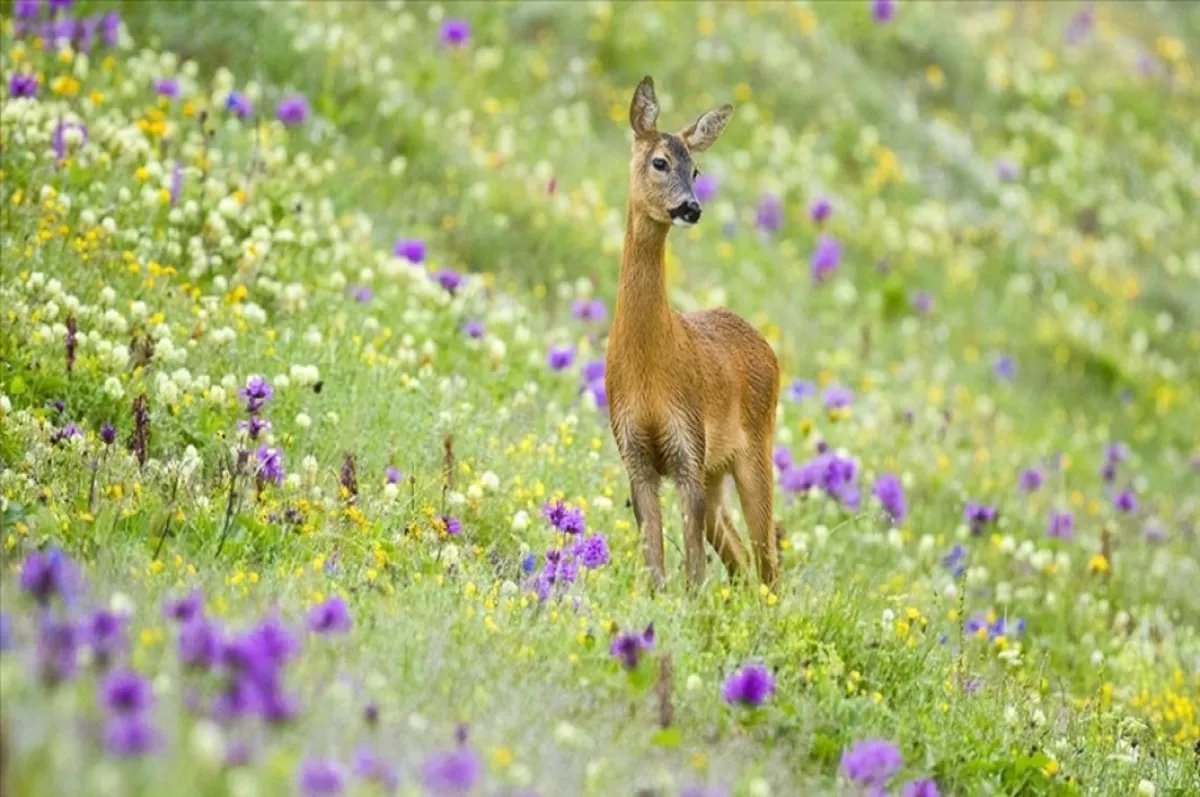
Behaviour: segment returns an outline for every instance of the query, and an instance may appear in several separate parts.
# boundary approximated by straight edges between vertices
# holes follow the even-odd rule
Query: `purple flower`
[[[110,713],[120,715],[138,714],[150,708],[155,700],[149,682],[142,676],[131,670],[122,670],[110,673],[104,680],[101,686],[101,705]]]
[[[727,703],[753,707],[759,706],[775,693],[775,680],[772,674],[760,663],[750,663],[735,671],[725,682],[722,689],[722,697]]]
[[[1088,35],[1094,25],[1094,9],[1089,6],[1079,11],[1070,21],[1064,29],[1064,39],[1069,46],[1074,46],[1082,43]]]
[[[844,752],[841,761],[842,772],[850,779],[860,785],[882,790],[888,781],[903,766],[903,758],[897,746],[892,742],[880,739],[866,739],[856,743],[848,750]]]
[[[839,267],[842,252],[841,245],[836,239],[828,235],[821,235],[818,239],[816,247],[810,259],[810,264],[814,283],[821,283]]]
[[[679,797],[729,797],[729,791],[718,786],[707,786],[700,784],[693,784],[682,789],[679,794]]]
[[[263,444],[256,452],[256,457],[258,464],[258,476],[265,481],[271,481],[278,485],[283,482],[285,474],[282,461],[282,452],[277,448],[273,448]]]
[[[421,775],[423,787],[435,795],[467,794],[480,778],[482,767],[478,757],[472,749],[461,744],[456,750],[433,755],[424,762]]]
[[[573,317],[579,320],[587,322],[601,322],[606,319],[607,315],[606,307],[602,299],[597,298],[590,300],[580,298],[573,301],[571,312]]]
[[[298,785],[301,793],[306,797],[335,797],[343,793],[345,786],[345,780],[342,769],[339,764],[331,760],[312,759],[301,762],[298,774]]]
[[[966,569],[965,561],[966,557],[966,552],[964,548],[961,544],[956,544],[949,553],[942,558],[942,565],[951,571],[954,577],[959,577]]]
[[[1010,160],[1002,157],[996,159],[994,166],[995,172],[998,178],[1005,182],[1011,182],[1017,180],[1020,174],[1017,165]]]
[[[398,257],[404,258],[413,264],[419,264],[424,261],[426,249],[424,241],[418,237],[411,239],[401,239],[397,241],[394,247],[394,254]]]
[[[403,477],[403,473],[396,468],[388,465],[385,472],[386,474],[386,480],[388,484],[396,484],[400,482]]]
[[[932,296],[927,292],[921,291],[912,295],[911,302],[914,310],[921,315],[926,315],[931,312],[933,304]]]
[[[1126,489],[1119,492],[1114,499],[1114,506],[1119,512],[1126,513],[1131,513],[1137,510],[1138,506],[1138,502],[1135,494],[1131,489]]]
[[[17,19],[36,19],[40,14],[40,0],[15,0],[14,5],[14,14]]]
[[[86,144],[88,137],[88,130],[86,125],[82,123],[70,122],[59,122],[56,126],[52,135],[52,147],[60,161],[65,158],[67,145],[66,136],[69,130],[78,130],[80,135],[80,146]]]
[[[286,125],[292,126],[301,124],[307,121],[310,115],[310,108],[308,100],[301,94],[290,94],[281,99],[277,105],[276,112],[278,119]]]
[[[56,443],[76,437],[82,437],[82,432],[78,426],[73,422],[68,422],[62,429],[56,432],[52,438],[52,442]]]
[[[121,20],[119,14],[115,12],[109,12],[102,17],[100,21],[100,26],[103,43],[107,47],[114,47],[119,45]]]
[[[784,471],[791,467],[794,461],[792,452],[785,446],[780,445],[775,447],[773,454],[773,462],[777,469]]]
[[[1163,523],[1157,518],[1149,518],[1143,526],[1142,536],[1144,541],[1151,544],[1157,544],[1163,542],[1167,539],[1167,530]]]
[[[884,473],[876,479],[871,492],[879,501],[883,509],[889,516],[892,523],[897,525],[903,522],[907,512],[906,499],[903,487],[899,479],[894,474]]]
[[[187,668],[205,671],[216,665],[222,653],[224,642],[219,628],[201,616],[198,615],[184,623],[180,631],[177,646],[177,654],[181,665]]]
[[[452,269],[445,268],[436,273],[436,279],[441,286],[448,292],[453,295],[462,284],[464,280],[462,276]]]
[[[164,617],[182,623],[187,623],[201,616],[203,611],[204,599],[203,592],[197,589],[177,600],[168,600],[164,605]]]
[[[606,539],[602,533],[597,532],[582,539],[572,547],[572,552],[586,568],[595,569],[610,562],[610,554]]]
[[[816,384],[808,380],[796,379],[791,382],[788,388],[787,394],[790,399],[795,402],[799,402],[809,396],[815,395],[817,391]]]
[[[447,515],[441,515],[439,518],[447,534],[452,536],[460,534],[462,530],[462,525],[460,519]]]
[[[386,792],[392,792],[397,788],[399,779],[396,767],[387,763],[368,746],[363,746],[356,750],[353,767],[353,772],[360,779],[378,784]]]
[[[904,785],[901,792],[901,797],[940,797],[940,793],[936,783],[933,779],[919,779],[908,782]]]
[[[39,87],[36,75],[14,72],[9,81],[9,96],[15,98],[21,97],[30,98],[36,97]]]
[[[105,667],[120,655],[124,654],[128,647],[128,641],[126,635],[126,618],[104,609],[99,609],[92,614],[83,625],[83,634],[97,662],[101,667]]]
[[[36,551],[29,554],[24,563],[20,575],[20,588],[31,595],[40,604],[45,607],[53,597],[58,596],[68,602],[73,598],[78,582],[78,572],[75,566],[56,545],[44,553]]]
[[[567,345],[555,346],[550,348],[547,358],[548,365],[552,370],[560,372],[568,368],[573,364],[575,357],[575,351],[574,347]]]
[[[467,336],[473,339],[479,339],[483,337],[485,333],[485,328],[483,323],[478,320],[469,320],[463,325],[463,330]]]
[[[718,188],[718,182],[714,176],[706,174],[701,174],[696,179],[694,185],[694,191],[697,199],[701,204],[706,203],[714,197]]]
[[[35,660],[40,678],[48,685],[56,685],[73,677],[78,667],[78,649],[81,635],[71,623],[50,618],[42,618],[35,653]]]
[[[556,500],[546,503],[542,508],[542,514],[556,529],[569,534],[582,534],[586,529],[584,515],[582,509],[570,507],[561,500]]]
[[[997,510],[992,506],[986,505],[973,501],[968,501],[964,508],[964,520],[970,525],[972,534],[978,535],[982,533],[984,527],[995,522],[998,516]]]
[[[810,205],[809,210],[810,216],[815,222],[820,223],[824,222],[831,216],[833,209],[832,203],[826,197],[817,197]]]
[[[179,97],[180,91],[179,81],[175,78],[169,78],[161,79],[154,80],[154,88],[157,95],[173,99]]]
[[[895,12],[895,0],[870,0],[870,7],[871,15],[874,21],[879,24],[885,24],[889,22],[893,19]]]
[[[826,389],[823,396],[824,403],[826,410],[839,410],[848,406],[853,402],[854,396],[853,392],[846,388],[838,385],[833,385]]]
[[[471,32],[469,24],[465,20],[457,18],[448,18],[442,24],[439,37],[443,46],[455,48],[466,46],[469,42]]]
[[[603,380],[595,380],[589,383],[588,388],[592,393],[594,402],[599,409],[603,410],[607,405],[607,396],[606,387]]]
[[[239,396],[245,400],[247,411],[252,414],[260,412],[273,395],[273,387],[267,380],[256,375],[249,378],[246,385],[239,390]]]
[[[995,360],[994,367],[994,371],[997,377],[1004,381],[1010,381],[1015,377],[1016,371],[1016,366],[1012,357],[1006,355],[1002,355]]]
[[[373,297],[373,291],[369,286],[359,285],[353,285],[349,290],[351,295],[358,303],[363,304],[369,303]]]
[[[105,445],[110,445],[116,440],[116,431],[114,426],[110,422],[105,422],[101,428],[100,433],[100,438]]]
[[[756,225],[761,229],[768,232],[778,232],[783,222],[783,208],[779,199],[775,194],[767,193],[761,199],[756,212]]]
[[[590,384],[604,380],[606,369],[606,364],[604,360],[590,360],[581,369],[581,378],[583,382]]]
[[[1030,468],[1023,471],[1020,476],[1019,481],[1020,488],[1024,491],[1029,492],[1035,492],[1043,485],[1043,472],[1038,468]]]
[[[613,639],[610,645],[610,655],[619,661],[628,670],[636,669],[643,654],[653,649],[655,642],[655,636],[652,622],[642,633],[629,632],[617,634]]]
[[[70,9],[69,8],[74,4],[75,0],[47,0],[48,7],[53,11]]]
[[[1051,512],[1047,529],[1047,536],[1064,540],[1071,540],[1073,537],[1073,532],[1074,518],[1072,513],[1068,511],[1056,511]]]
[[[226,109],[231,112],[240,119],[244,119],[250,116],[253,112],[253,105],[251,100],[244,94],[234,91],[229,94],[226,100]]]
[[[157,746],[157,737],[154,729],[145,714],[123,714],[110,718],[105,727],[104,736],[106,748],[111,755],[122,758],[139,756],[152,752]]]
[[[353,623],[346,602],[342,597],[335,595],[329,597],[323,602],[312,607],[307,616],[307,626],[310,631],[317,634],[328,635],[347,633],[351,630]]]
[[[267,419],[256,416],[252,416],[248,421],[244,420],[238,421],[237,428],[239,432],[244,432],[250,440],[257,440],[260,435],[265,432],[270,430],[271,424]]]
[[[860,500],[860,494],[855,482],[857,469],[854,460],[824,450],[812,459],[800,466],[790,466],[781,473],[781,486],[787,493],[799,493],[818,487],[847,508],[857,510]]]

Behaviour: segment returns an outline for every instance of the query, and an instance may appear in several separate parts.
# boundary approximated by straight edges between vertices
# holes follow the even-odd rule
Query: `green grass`
[[[474,794],[664,794],[705,782],[738,795],[847,794],[841,755],[868,736],[896,741],[906,762],[888,788],[925,776],[954,794],[1194,794],[1200,787],[1200,598],[1195,591],[1200,369],[1200,242],[1195,225],[1197,15],[1176,5],[1099,5],[1089,39],[1073,47],[1062,36],[1076,5],[901,4],[891,25],[873,24],[865,4],[154,4],[79,3],[79,14],[120,9],[127,46],[60,58],[5,30],[0,73],[31,69],[42,77],[37,100],[5,98],[0,120],[0,394],[2,601],[14,642],[0,657],[7,785],[13,794],[293,794],[301,761],[329,757],[347,769],[363,743],[399,768],[401,793],[421,794],[425,760],[451,749],[460,722],[484,767]],[[783,580],[776,594],[728,580],[713,556],[705,585],[691,595],[683,583],[678,501],[666,491],[669,586],[652,594],[608,421],[581,383],[582,364],[603,357],[607,324],[572,319],[570,302],[588,293],[613,308],[628,175],[627,101],[642,74],[654,75],[670,128],[727,99],[738,107],[725,135],[698,164],[720,187],[700,226],[671,236],[668,269],[673,301],[685,310],[725,303],[760,327],[779,353],[785,377],[851,387],[856,400],[844,415],[782,395],[778,442],[803,463],[821,441],[856,458],[863,504],[854,512],[821,494],[777,497]],[[75,621],[102,604],[128,611],[128,664],[153,680],[158,749],[128,761],[106,754],[96,663],[54,689],[37,679],[38,612],[17,578],[28,555],[62,546],[87,575],[87,597],[53,610]],[[285,681],[302,708],[294,721],[272,728],[251,717],[220,725],[201,716],[222,682],[181,670],[163,600],[202,588],[209,617],[234,630],[276,613],[307,638]],[[540,602],[521,563],[564,544],[539,512],[555,496],[573,503],[608,541],[612,560]],[[245,412],[235,392],[255,373],[276,381],[265,413],[288,480],[260,486],[235,464]],[[723,679],[750,660],[773,669],[777,692],[754,712],[722,701]],[[333,594],[349,601],[354,630],[328,639],[301,632],[305,611]],[[632,674],[609,655],[611,633],[655,624],[655,649]],[[883,471],[903,476],[910,512],[893,530],[869,493]],[[836,277],[814,286],[808,259],[821,233],[845,247]],[[59,164],[49,144],[57,124],[79,118],[90,137]],[[149,462],[128,452],[135,396],[149,400]],[[783,198],[786,222],[773,236],[754,229],[755,207],[765,191]],[[273,120],[276,100],[293,91],[308,97],[314,117],[292,128]],[[469,47],[439,48],[437,12],[470,20]],[[258,83],[255,120],[232,120],[222,92]],[[995,641],[964,630],[964,620],[993,614],[1025,629]],[[997,505],[1001,519],[975,536],[962,521],[966,500]],[[419,268],[392,256],[395,240],[424,238],[429,256]],[[155,353],[138,368],[111,350],[150,336]],[[1072,541],[1045,535],[1051,510],[1074,512]],[[545,363],[550,345],[576,345],[575,364],[558,374]],[[1100,478],[1106,444],[1128,447],[1113,484]],[[816,195],[832,198],[835,215],[821,228],[806,211]],[[180,74],[182,98],[155,99],[153,80]],[[446,268],[468,276],[453,296],[426,274]],[[1017,488],[1020,471],[1040,465],[1046,484],[1030,495]],[[1113,496],[1128,487],[1139,495],[1136,512],[1118,513]],[[80,330],[72,369],[64,349],[68,314]],[[1138,73],[1137,51],[1158,52],[1154,75]],[[967,568],[956,575],[942,561],[957,543]],[[168,198],[175,161],[186,166],[176,203]],[[999,157],[1019,166],[1011,183],[995,177]],[[1001,355],[1017,364],[1011,382],[993,372]],[[927,316],[912,309],[918,290],[934,300]],[[106,421],[119,433],[110,448],[98,436]],[[463,333],[467,320],[484,323],[482,340]],[[55,440],[69,421],[83,434]],[[224,760],[243,745],[247,764]],[[387,489],[387,466],[405,474]]]

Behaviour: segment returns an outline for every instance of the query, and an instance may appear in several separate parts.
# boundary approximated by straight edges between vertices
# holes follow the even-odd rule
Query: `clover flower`
[[[398,257],[404,258],[414,265],[422,263],[425,257],[426,249],[424,241],[418,237],[411,239],[401,239],[397,241],[394,247],[394,254]]]
[[[293,126],[302,124],[308,120],[311,112],[308,100],[302,95],[296,94],[291,94],[282,98],[277,105],[276,110],[277,118],[286,125]]]
[[[854,395],[852,391],[840,385],[832,385],[826,389],[823,395],[823,400],[826,410],[833,411],[844,409],[853,403]]]
[[[466,46],[469,42],[471,33],[469,23],[465,20],[457,18],[448,18],[442,23],[439,35],[440,42],[444,46],[454,48]]]
[[[1020,476],[1019,483],[1020,488],[1026,492],[1035,492],[1042,486],[1044,479],[1041,469],[1037,468],[1030,468],[1023,471]]]
[[[196,589],[179,599],[166,601],[163,608],[164,617],[182,623],[187,623],[201,616],[203,611],[204,597],[202,590]]]
[[[607,310],[604,301],[598,298],[587,300],[582,298],[578,298],[572,303],[571,313],[574,318],[581,321],[590,322],[601,322],[605,320],[607,316]]]
[[[167,78],[165,79],[156,79],[154,82],[154,88],[157,95],[173,99],[178,98],[180,94],[180,85],[178,79],[174,78]]]
[[[982,504],[972,500],[965,503],[963,516],[965,521],[969,524],[972,535],[981,535],[985,526],[995,523],[999,514],[995,507]]]
[[[482,773],[482,765],[477,754],[464,744],[460,743],[456,749],[435,754],[426,759],[421,770],[421,781],[425,789],[434,795],[446,795],[465,794],[475,787]]]

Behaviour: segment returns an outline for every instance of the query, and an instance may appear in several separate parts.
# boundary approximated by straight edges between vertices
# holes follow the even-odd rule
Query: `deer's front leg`
[[[703,582],[705,574],[706,558],[704,547],[707,500],[703,483],[699,478],[689,475],[680,479],[679,484],[684,514],[684,540],[685,568],[690,586],[694,587]]]
[[[657,587],[661,588],[665,582],[664,548],[660,494],[660,479],[657,474],[639,469],[630,472],[630,487],[635,517],[642,535],[646,562],[652,573]]]

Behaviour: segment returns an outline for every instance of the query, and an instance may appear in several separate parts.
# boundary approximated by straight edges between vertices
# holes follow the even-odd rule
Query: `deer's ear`
[[[635,135],[639,138],[653,137],[657,134],[656,122],[659,112],[659,106],[654,90],[653,79],[649,76],[645,76],[637,87],[634,93],[630,108],[630,123]]]
[[[728,104],[706,112],[679,134],[690,151],[697,152],[702,152],[709,148],[720,136],[733,112],[733,107]]]

